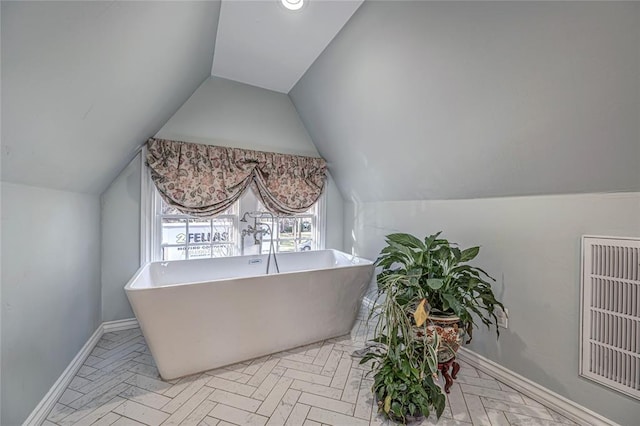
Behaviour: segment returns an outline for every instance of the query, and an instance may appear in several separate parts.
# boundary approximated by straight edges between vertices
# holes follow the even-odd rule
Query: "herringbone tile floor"
[[[355,426],[389,424],[377,415],[371,392],[372,378],[351,354],[362,347],[372,328],[364,321],[359,321],[349,335],[171,381],[161,380],[139,328],[105,334],[68,387],[48,417],[45,426],[96,425],[196,425],[200,426],[251,425],[303,425],[308,426],[331,425]],[[447,408],[437,425],[554,425],[574,423],[483,373],[461,362],[461,370],[449,394]],[[434,418],[423,420],[422,425],[436,424]]]

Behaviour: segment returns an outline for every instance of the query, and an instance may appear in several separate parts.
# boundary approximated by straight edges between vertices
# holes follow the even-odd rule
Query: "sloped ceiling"
[[[80,192],[101,193],[131,158],[136,147],[158,130],[210,74],[220,6],[219,1],[193,2],[134,2],[120,1],[98,2],[6,2],[2,1],[2,180],[36,186]]]
[[[358,201],[471,198],[518,195],[640,190],[640,3],[602,2],[405,2],[366,1],[289,94],[321,155],[329,161],[330,169],[345,198]]]
[[[220,20],[212,69],[213,75],[284,93],[288,93],[294,85],[359,7],[363,0],[306,0],[301,10],[293,11],[286,9],[279,0],[223,0],[220,13]]]
[[[640,4],[619,2],[442,2],[366,1],[358,8],[358,0],[340,16],[345,22],[354,9],[358,10],[289,93],[320,153],[329,161],[332,173],[346,198],[360,201],[467,198],[514,195],[640,190],[640,48]],[[130,159],[136,147],[159,129],[211,73],[221,2],[112,2],[2,2],[2,180],[24,184],[100,194]],[[260,31],[259,15],[241,25],[228,25],[219,33],[229,41],[229,52],[242,52],[237,42],[240,32],[277,45],[279,37]],[[267,70],[258,57],[243,62],[259,76],[282,72],[297,80],[295,72]],[[276,61],[287,67],[300,53],[290,50]],[[318,54],[320,44],[306,47]],[[227,78],[243,80],[237,72]],[[333,24],[331,37],[340,29]]]

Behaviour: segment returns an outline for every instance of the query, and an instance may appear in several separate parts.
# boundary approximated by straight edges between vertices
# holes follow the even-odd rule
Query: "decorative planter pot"
[[[462,343],[463,330],[459,325],[460,319],[456,316],[430,316],[429,320],[433,323],[427,327],[427,335],[431,337],[435,331],[439,335],[441,340],[438,350],[438,363],[445,363],[454,358]]]

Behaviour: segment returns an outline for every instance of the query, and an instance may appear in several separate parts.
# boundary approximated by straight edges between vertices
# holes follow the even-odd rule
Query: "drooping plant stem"
[[[438,334],[428,338],[426,322],[419,327],[413,324],[411,318],[411,311],[421,300],[419,291],[408,303],[404,298],[406,287],[412,284],[409,278],[401,276],[389,276],[379,281],[378,292],[375,304],[379,310],[372,311],[369,315],[378,317],[375,341],[378,345],[370,350],[361,363],[373,360],[374,380],[373,392],[380,402],[382,411],[394,420],[405,422],[408,416],[422,415],[428,416],[433,408],[439,418],[444,409],[445,398],[435,381],[437,374],[437,349],[440,342]]]

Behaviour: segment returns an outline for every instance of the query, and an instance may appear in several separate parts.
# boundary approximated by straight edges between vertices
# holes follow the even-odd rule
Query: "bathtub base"
[[[135,277],[131,286],[125,289],[162,378],[169,380],[225,366],[348,334],[354,325],[363,295],[370,283],[373,273],[373,263],[338,252],[326,251],[334,257],[333,266],[328,268],[178,285],[156,286],[139,285],[140,290],[136,290]],[[305,252],[291,254],[296,256],[319,255],[324,252]],[[287,257],[279,255],[278,262],[287,266]],[[154,271],[139,274],[140,279],[145,276],[153,278]],[[169,269],[174,262],[164,263]]]

